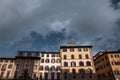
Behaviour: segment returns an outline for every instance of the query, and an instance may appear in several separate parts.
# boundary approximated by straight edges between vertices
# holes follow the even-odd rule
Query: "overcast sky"
[[[101,50],[105,50],[109,49],[116,50],[120,48],[120,13],[119,9],[115,9],[116,8],[111,7],[111,3],[110,0],[0,0],[0,56],[14,56],[18,50],[42,51],[59,51],[59,47],[60,45],[64,45],[69,43],[73,43],[77,45],[92,45],[93,47],[93,55],[97,52]],[[119,2],[118,4],[118,8],[119,8]]]

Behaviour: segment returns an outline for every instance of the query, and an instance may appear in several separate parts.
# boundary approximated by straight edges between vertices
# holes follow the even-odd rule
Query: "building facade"
[[[41,56],[40,65],[39,71],[41,75],[40,76],[40,80],[61,80],[61,75],[60,62],[60,52],[41,52],[41,54],[40,58]]]
[[[61,62],[62,78],[62,80],[96,80],[95,74],[95,70],[93,62],[91,50],[92,46],[76,46],[72,44],[64,46],[60,46]]]
[[[94,57],[94,61],[96,72],[96,74],[98,78],[98,80],[120,80],[120,50],[116,51],[107,50],[105,51],[101,51],[97,53]]]
[[[13,79],[14,78],[15,68],[15,57],[10,57],[6,56],[8,57],[3,56],[5,57],[0,57],[0,80],[3,79]]]
[[[7,78],[12,79],[21,79],[26,80],[24,79],[32,80],[30,79],[41,80],[96,80],[94,64],[93,63],[92,53],[91,50],[92,46],[76,46],[72,44],[68,44],[70,45],[60,46],[60,52],[48,52],[30,51],[17,51],[17,53],[15,57],[11,58],[10,57],[4,58],[0,58],[0,60],[4,59],[4,62],[0,61],[0,70],[1,68],[0,74],[0,78],[3,79]],[[7,58],[9,60],[13,60],[13,65],[11,69],[4,69],[4,65],[3,67],[4,64],[10,65],[12,61],[8,61],[10,62],[6,63]],[[9,74],[9,78],[8,76]],[[9,72],[10,71],[12,72]]]
[[[40,56],[39,58],[40,52],[37,52],[33,51],[35,52],[31,51],[18,51],[16,57],[15,56],[15,61],[16,69],[14,78],[19,79],[21,78],[22,79],[26,78],[31,79],[37,79],[39,76],[38,69],[39,71],[40,61]]]

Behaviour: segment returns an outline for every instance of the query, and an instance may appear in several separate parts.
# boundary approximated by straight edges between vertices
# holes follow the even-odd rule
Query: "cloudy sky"
[[[73,43],[77,45],[92,45],[93,47],[93,55],[100,50],[105,50],[109,49],[116,50],[120,48],[120,19],[119,2],[116,4],[117,8],[109,1],[111,0],[0,0],[0,56],[12,56],[16,54],[16,51],[20,50],[41,51],[59,51],[59,47],[60,45],[64,45],[69,43]]]

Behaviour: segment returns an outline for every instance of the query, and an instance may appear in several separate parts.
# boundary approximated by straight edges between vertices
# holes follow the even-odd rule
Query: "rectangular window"
[[[113,58],[113,55],[111,55],[111,58]]]
[[[60,57],[60,54],[57,54],[57,57]]]
[[[67,57],[68,56],[64,55],[64,59],[67,59]]]
[[[12,63],[15,61],[11,60],[9,61]]]
[[[9,63],[8,68],[11,69],[13,65],[11,63],[10,65]]]
[[[52,54],[52,57],[55,57],[55,54]]]
[[[19,64],[16,65],[16,70],[20,69],[19,68]]]
[[[4,72],[1,72],[0,78],[2,78],[4,74]]]
[[[35,56],[38,57],[39,57],[39,53],[35,53]]]
[[[44,59],[41,59],[41,63],[44,63]]]
[[[47,57],[49,57],[49,54],[47,54]]]
[[[117,55],[118,59],[120,56],[118,55]]]
[[[1,69],[3,71],[7,70],[6,69],[7,64],[4,64]]]
[[[10,72],[11,71],[8,71],[6,77],[7,78],[9,78]]]
[[[83,50],[80,48],[78,48],[79,53],[81,51]]]
[[[23,52],[19,52],[19,56],[23,56]]]
[[[5,62],[8,62],[8,60],[5,60]]]
[[[114,55],[115,58],[117,58],[117,55]]]
[[[27,58],[28,57],[32,56],[32,53],[28,52],[27,54]]]
[[[35,65],[34,68],[34,70],[37,70],[37,65]]]
[[[88,51],[88,48],[84,48],[84,51]]]
[[[44,54],[42,54],[42,57],[44,57]]]
[[[63,48],[63,52],[67,52],[67,49],[65,48]]]
[[[36,60],[35,63],[38,63],[38,60]]]
[[[29,65],[25,65],[24,68],[24,69],[28,69],[26,70],[30,69],[30,66]]]
[[[40,65],[39,70],[43,70],[43,66],[41,66]]]
[[[70,52],[74,52],[74,48],[70,48]]]

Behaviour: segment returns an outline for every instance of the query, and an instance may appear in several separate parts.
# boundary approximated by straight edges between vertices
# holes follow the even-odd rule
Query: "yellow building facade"
[[[101,51],[94,56],[94,61],[96,72],[96,73],[98,80],[120,80],[120,51],[118,50],[119,51],[114,51],[109,50],[105,51]]]
[[[60,47],[61,62],[61,66],[62,78],[64,80],[96,80],[95,73],[94,65],[93,62],[91,50],[92,46],[77,46],[70,44],[71,45],[61,46]]]

